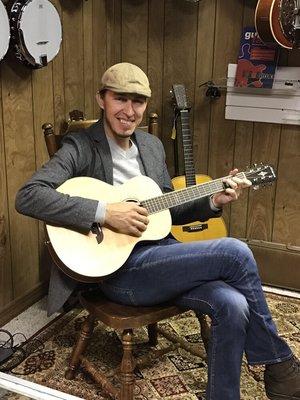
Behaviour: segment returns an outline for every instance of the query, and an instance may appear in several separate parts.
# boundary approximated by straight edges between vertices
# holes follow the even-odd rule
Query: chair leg
[[[152,346],[156,346],[158,342],[158,336],[157,327],[157,323],[155,323],[147,326],[148,331],[149,343]]]
[[[120,396],[120,400],[133,400],[134,378],[134,374],[135,362],[132,353],[133,344],[132,343],[133,337],[133,333],[132,329],[128,329],[123,331],[122,335],[123,355],[120,368],[121,388]]]
[[[78,369],[80,362],[80,358],[84,353],[88,344],[89,340],[92,335],[94,328],[95,316],[94,318],[90,313],[82,325],[82,329],[78,339],[76,345],[74,345],[69,366],[65,374],[65,378],[70,380],[74,379],[77,368]]]

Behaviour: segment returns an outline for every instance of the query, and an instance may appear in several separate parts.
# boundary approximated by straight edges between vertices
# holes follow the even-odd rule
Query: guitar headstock
[[[255,189],[259,187],[257,186],[265,185],[274,182],[277,178],[275,171],[273,167],[269,165],[260,164],[258,165],[254,164],[254,166],[250,168],[246,171],[244,172],[247,178],[247,179],[251,181],[254,188]]]
[[[188,104],[185,85],[181,84],[173,84],[172,87],[172,92],[174,97],[175,103],[175,108],[179,110],[189,110],[190,108]]]

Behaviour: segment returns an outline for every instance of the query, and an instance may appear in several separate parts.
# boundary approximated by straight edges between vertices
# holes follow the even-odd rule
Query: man
[[[207,398],[211,400],[238,400],[240,396],[240,378],[242,358],[244,350],[249,364],[266,364],[265,381],[267,394],[270,399],[300,399],[300,366],[288,346],[278,335],[265,300],[253,255],[245,244],[233,238],[187,243],[179,243],[171,237],[152,242],[139,242],[123,266],[113,275],[100,284],[102,290],[108,297],[117,302],[134,305],[151,305],[168,301],[187,309],[193,309],[197,315],[205,313],[212,318],[211,338],[208,359],[208,375]],[[45,221],[88,232],[95,221],[119,232],[140,237],[147,228],[148,220],[148,210],[132,202],[108,203],[77,197],[71,197],[54,190],[66,180],[75,176],[91,176],[115,185],[121,184],[132,177],[143,174],[155,180],[165,193],[173,189],[165,163],[165,154],[161,143],[157,138],[136,129],[142,120],[151,92],[147,76],[137,66],[127,63],[119,63],[109,68],[102,77],[102,85],[96,99],[103,112],[103,118],[87,130],[67,136],[61,148],[52,159],[39,170],[20,190],[16,199],[16,207],[19,212]],[[171,209],[173,224],[183,224],[196,220],[203,221],[220,215],[223,206],[237,199],[242,189],[250,185],[249,180],[236,178],[236,168],[226,181],[228,187],[225,191]],[[77,283],[54,270],[50,284],[50,312],[54,310],[64,302]]]

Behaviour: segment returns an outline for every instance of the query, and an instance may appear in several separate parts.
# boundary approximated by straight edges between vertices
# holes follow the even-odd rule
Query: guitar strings
[[[224,179],[227,179],[231,177],[229,174],[227,177],[220,178],[204,183],[191,186],[171,192],[152,198],[141,201],[140,204],[146,208],[147,208],[149,215],[182,204],[219,192],[224,190]],[[237,173],[236,176],[242,179],[245,177],[245,172]]]

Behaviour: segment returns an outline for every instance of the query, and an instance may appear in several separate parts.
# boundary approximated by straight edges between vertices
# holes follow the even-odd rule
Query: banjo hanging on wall
[[[9,13],[11,30],[11,50],[19,61],[30,68],[40,68],[46,66],[59,53],[62,37],[62,28],[59,14],[53,4],[48,0],[13,0],[9,9]]]
[[[6,9],[4,5],[1,0],[0,1],[0,60],[2,60],[5,55],[6,54],[9,47],[10,33],[9,20]]]

